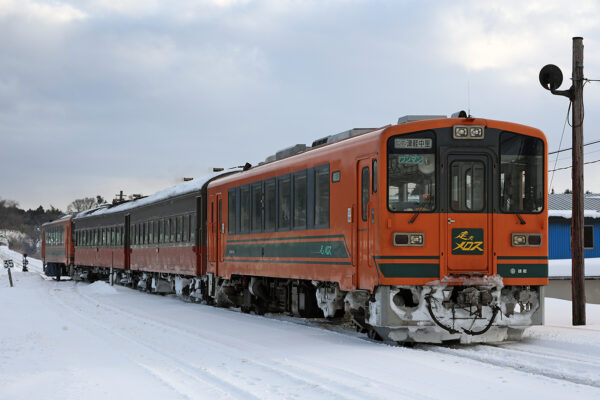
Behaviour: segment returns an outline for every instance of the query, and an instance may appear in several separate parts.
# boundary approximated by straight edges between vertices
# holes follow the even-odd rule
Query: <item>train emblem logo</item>
[[[453,245],[452,254],[457,254],[480,255],[484,252],[483,229],[452,229]]]

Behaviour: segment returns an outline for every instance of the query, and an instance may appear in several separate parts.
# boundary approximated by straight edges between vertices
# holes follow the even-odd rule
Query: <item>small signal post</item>
[[[13,260],[4,260],[4,269],[5,267],[8,271],[8,275],[10,284],[10,287],[13,287],[13,282],[12,278],[11,269],[13,268],[14,264],[13,265]]]

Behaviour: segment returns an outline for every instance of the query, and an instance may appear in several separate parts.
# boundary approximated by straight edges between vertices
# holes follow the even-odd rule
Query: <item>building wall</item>
[[[571,259],[570,220],[559,218],[551,219],[549,223],[549,259]],[[586,220],[584,225],[590,225],[594,226],[594,248],[589,250],[584,250],[584,257],[589,258],[600,257],[600,221],[596,220]]]

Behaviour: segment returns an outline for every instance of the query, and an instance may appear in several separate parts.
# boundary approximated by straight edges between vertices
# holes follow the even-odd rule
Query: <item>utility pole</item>
[[[572,87],[567,90],[557,90],[562,82],[562,73],[559,68],[554,65],[546,65],[540,72],[539,79],[542,86],[553,94],[565,96],[570,99],[572,108],[572,208],[571,231],[572,275],[572,325],[586,325],[585,307],[586,303],[585,292],[584,263],[584,191],[583,168],[583,86],[584,82],[583,67],[583,37],[573,37]]]
[[[583,163],[583,37],[573,37],[572,95],[572,200],[571,242],[572,258],[572,299],[573,325],[586,325],[585,307],[586,301],[585,297],[584,254],[584,188]]]

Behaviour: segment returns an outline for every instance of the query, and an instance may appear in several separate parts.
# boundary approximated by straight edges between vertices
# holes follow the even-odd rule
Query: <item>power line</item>
[[[550,155],[550,154],[554,154],[570,150],[573,148],[571,147],[569,148],[567,148],[551,152],[547,153]],[[586,146],[598,143],[600,143],[600,140],[595,140],[597,141],[594,141],[583,144],[583,146]]]
[[[572,168],[572,166],[568,166],[566,167],[558,168],[551,170],[550,170],[547,172],[552,172]],[[592,164],[595,163],[600,162],[600,158],[599,160],[596,160],[588,162],[583,163],[584,165],[588,164]]]

